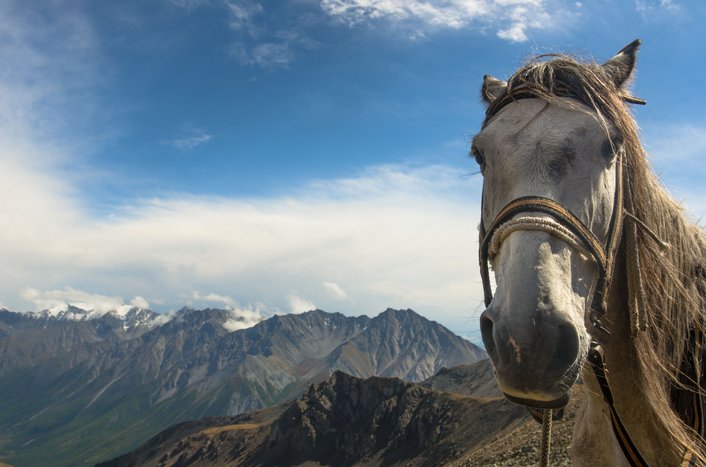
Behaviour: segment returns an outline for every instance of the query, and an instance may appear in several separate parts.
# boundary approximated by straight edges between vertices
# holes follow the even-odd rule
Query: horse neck
[[[637,351],[631,337],[627,290],[625,255],[619,251],[613,280],[608,298],[608,308],[604,324],[610,331],[610,334],[601,338],[610,386],[613,394],[616,409],[628,432],[643,456],[653,465],[677,465],[681,459],[680,454],[673,452],[673,444],[661,422],[661,417],[643,390],[643,380],[638,361],[635,357]],[[603,399],[602,394],[590,366],[584,367],[583,376],[587,402],[578,416],[575,430],[574,443],[578,448],[573,450],[580,456],[582,444],[599,445],[613,444],[613,449],[606,449],[598,455],[606,456],[599,460],[608,465],[623,465],[625,459],[613,433],[607,404]],[[588,464],[579,460],[578,465]],[[597,459],[593,459],[590,463],[595,464]]]

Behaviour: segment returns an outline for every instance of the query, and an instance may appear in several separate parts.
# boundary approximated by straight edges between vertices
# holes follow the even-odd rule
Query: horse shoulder
[[[630,467],[615,438],[611,425],[608,407],[602,400],[597,387],[593,390],[584,384],[581,389],[584,393],[584,402],[577,410],[571,448],[572,464],[579,467],[586,466],[600,466]]]

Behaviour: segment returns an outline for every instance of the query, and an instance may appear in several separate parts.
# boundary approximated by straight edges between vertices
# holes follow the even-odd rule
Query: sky
[[[654,169],[694,220],[701,223],[706,211],[704,155],[706,151],[706,88],[703,84],[706,4],[700,1],[656,0],[570,2],[555,0],[196,0],[46,1],[0,0],[0,305],[15,311],[36,311],[67,302],[103,310],[129,303],[164,313],[184,307],[228,307],[251,319],[318,308],[348,315],[375,315],[388,307],[411,308],[477,343],[482,294],[476,256],[481,177],[468,153],[470,139],[478,131],[484,112],[479,90],[484,73],[504,79],[533,54],[562,51],[603,62],[635,38],[643,39],[633,91],[649,105],[633,109]]]

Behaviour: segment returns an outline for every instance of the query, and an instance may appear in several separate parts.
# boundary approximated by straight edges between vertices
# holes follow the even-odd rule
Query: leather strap
[[[604,361],[600,345],[593,341],[588,352],[588,360],[593,370],[596,377],[604,399],[608,406],[610,411],[612,427],[617,440],[626,458],[632,467],[645,467],[649,465],[642,456],[639,450],[630,437],[616,410],[613,397],[608,380]]]

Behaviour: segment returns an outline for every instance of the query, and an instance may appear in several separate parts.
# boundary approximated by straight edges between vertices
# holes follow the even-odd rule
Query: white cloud
[[[51,187],[63,183],[45,174],[55,185],[35,184],[23,210],[13,210],[11,204],[0,204],[0,217],[9,228],[0,229],[0,262],[13,265],[12,272],[0,282],[0,296],[6,305],[23,310],[27,302],[47,306],[67,298],[66,290],[58,295],[18,293],[28,285],[41,290],[54,290],[66,284],[88,291],[110,291],[113,305],[123,303],[118,296],[167,298],[160,311],[184,305],[183,290],[230,290],[236,284],[243,302],[265,302],[270,309],[289,309],[299,312],[320,307],[333,311],[374,313],[389,306],[415,308],[432,316],[436,313],[470,314],[481,296],[474,266],[479,177],[468,179],[462,171],[441,166],[418,167],[378,166],[351,178],[313,182],[286,197],[253,199],[199,198],[183,195],[168,199],[155,199],[131,206],[107,219],[92,218],[74,199]],[[206,305],[210,302],[237,308],[236,300],[223,294],[195,292],[186,298]],[[357,301],[341,300],[343,295],[355,296]],[[293,290],[307,291],[305,300]]]
[[[101,315],[114,310],[118,310],[125,306],[123,299],[117,296],[109,296],[89,293],[69,287],[59,290],[40,291],[30,287],[26,287],[20,291],[21,297],[35,305],[35,311],[43,310],[53,308],[64,305],[71,305],[87,311],[94,311],[98,314]]]
[[[189,151],[197,147],[207,143],[212,140],[213,136],[202,129],[190,126],[185,126],[181,136],[166,142],[166,144],[182,151]]]
[[[196,302],[203,304],[217,304],[232,308],[236,306],[236,301],[232,297],[225,295],[221,295],[214,293],[209,293],[205,295],[200,294],[198,291],[194,291],[190,298]]]
[[[135,296],[128,305],[121,297],[94,294],[68,287],[58,290],[40,291],[34,288],[26,287],[19,292],[23,299],[34,304],[35,311],[49,310],[54,312],[65,311],[69,305],[88,311],[91,318],[95,318],[116,310],[119,314],[124,314],[132,307],[148,309],[150,304],[143,297]],[[241,307],[230,297],[211,293],[204,295],[194,292],[193,299],[200,302],[224,304],[231,307],[229,311],[229,318],[221,324],[229,332],[252,327],[264,319],[266,315],[262,311],[262,305],[258,304]],[[174,313],[164,313],[153,324],[163,324],[173,318]],[[298,306],[303,306],[307,303],[302,299]]]
[[[312,301],[308,299],[303,298],[296,294],[290,293],[287,298],[291,312],[297,314],[317,309],[316,305]]]
[[[136,296],[131,300],[130,305],[141,309],[149,309],[150,306],[148,301],[144,298],[140,296]]]
[[[391,306],[412,307],[429,314],[465,310],[474,299],[473,264],[476,215],[468,188],[475,180],[464,179],[461,171],[439,166],[427,167],[379,166],[344,179],[315,181],[283,197],[246,199],[193,197],[185,194],[139,201],[100,218],[86,208],[80,186],[66,162],[77,159],[69,144],[55,144],[61,129],[44,122],[61,120],[56,113],[63,108],[62,91],[83,102],[91,100],[82,88],[91,89],[92,68],[83,62],[100,63],[90,45],[90,27],[80,36],[63,30],[82,21],[60,17],[67,24],[36,29],[9,11],[4,1],[0,5],[0,34],[10,46],[0,48],[0,57],[13,64],[0,78],[6,99],[0,102],[0,168],[5,196],[0,196],[0,264],[7,265],[0,281],[0,301],[10,309],[45,308],[69,302],[102,309],[124,305],[123,296],[138,305],[145,296],[158,312],[178,308],[193,297],[191,291],[216,291],[197,295],[204,303],[243,309],[223,291],[236,290],[242,303],[266,303],[258,309],[303,311],[317,306],[348,313],[373,313]],[[36,36],[48,32],[86,45],[74,53],[57,45],[35,44]],[[322,283],[333,282],[357,301],[339,301]],[[304,37],[282,32],[278,40],[307,42]],[[287,296],[294,291],[302,291],[307,298]],[[181,139],[196,135],[186,128]]]
[[[503,39],[508,40],[512,42],[523,42],[527,40],[527,37],[525,33],[525,27],[522,23],[517,23],[512,25],[507,29],[502,29],[497,32],[497,36]]]
[[[67,181],[39,168],[29,171],[17,160],[11,159],[18,180],[7,180],[22,195],[12,203],[0,199],[0,263],[13,265],[0,282],[1,301],[11,309],[23,310],[28,303],[40,309],[67,302],[105,309],[124,304],[122,297],[135,297],[130,303],[137,304],[140,297],[164,297],[163,310],[182,306],[184,290],[237,291],[243,303],[265,302],[267,308],[301,312],[316,308],[355,314],[372,313],[389,307],[413,308],[448,325],[447,316],[472,317],[483,297],[475,265],[480,177],[466,177],[463,171],[443,166],[376,166],[348,178],[315,181],[284,197],[240,199],[184,196],[149,200],[129,206],[112,218],[98,219],[89,215],[66,187]],[[685,166],[691,174],[704,170],[699,162],[706,136],[705,128],[680,126],[668,131],[661,127],[656,135],[672,135],[669,139],[646,136],[653,161],[670,189],[677,187],[695,217],[706,215],[706,203],[700,186],[676,183]],[[193,292],[187,299],[255,312],[263,307],[240,307],[232,296],[219,292]],[[4,174],[8,159],[0,158],[0,167]],[[109,295],[78,291],[103,292]]]
[[[248,306],[250,307],[242,308],[238,307],[230,310],[231,318],[227,320],[223,323],[223,328],[230,332],[233,332],[237,330],[246,329],[254,326],[265,318],[258,307]]]
[[[322,284],[330,296],[335,299],[340,301],[348,299],[348,295],[337,283],[324,281]]]
[[[412,28],[411,37],[418,37],[428,30],[474,28],[481,30],[489,27],[497,28],[497,36],[508,41],[521,42],[527,40],[526,30],[531,29],[548,29],[556,26],[555,19],[567,14],[557,3],[549,0],[400,0],[373,1],[367,0],[320,0],[321,7],[329,15],[351,26],[366,22],[384,19]]]

